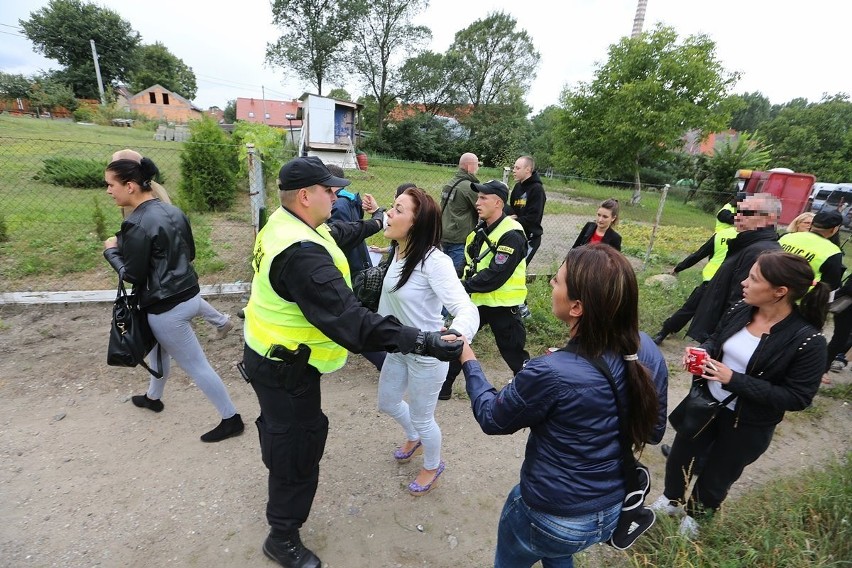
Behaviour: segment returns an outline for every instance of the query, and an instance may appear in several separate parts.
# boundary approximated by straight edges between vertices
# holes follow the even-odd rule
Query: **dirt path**
[[[268,528],[264,517],[266,472],[261,462],[253,421],[258,414],[257,399],[233,368],[241,353],[241,323],[225,341],[212,340],[212,330],[201,323],[198,333],[211,361],[223,377],[248,427],[244,436],[211,445],[200,443],[198,436],[219,421],[209,403],[178,369],[166,387],[164,412],[156,414],[133,407],[128,397],[144,391],[147,383],[142,372],[105,366],[109,305],[29,307],[0,306],[0,520],[0,567],[197,567],[274,566],[259,550]],[[409,496],[404,488],[417,472],[419,461],[397,466],[390,454],[402,436],[395,423],[375,410],[377,374],[361,357],[353,356],[345,369],[324,378],[324,406],[332,427],[323,462],[319,492],[302,537],[331,568],[490,566],[499,512],[508,491],[517,482],[527,433],[488,438],[479,431],[466,400],[456,398],[440,405],[437,417],[444,434],[447,471],[438,490],[420,499]],[[819,417],[796,416],[782,423],[771,449],[735,486],[733,496],[768,479],[823,462],[848,450],[852,424],[849,406],[825,397],[818,397]],[[624,557],[601,545],[587,554],[585,566],[623,565]],[[654,447],[644,457],[654,473],[653,499],[662,487],[662,458]],[[686,391],[684,375],[677,372],[672,381],[670,400],[676,403]],[[670,340],[663,347],[673,369],[683,343]],[[221,309],[234,313],[243,304],[238,298],[212,300]],[[501,361],[486,369],[491,377],[508,375]]]

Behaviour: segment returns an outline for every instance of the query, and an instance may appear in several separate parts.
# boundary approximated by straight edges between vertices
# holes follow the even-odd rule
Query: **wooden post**
[[[643,270],[648,263],[653,247],[653,245],[658,227],[659,226],[667,195],[669,188],[669,184],[665,184],[662,189],[660,200],[648,246],[648,247],[643,265]]]

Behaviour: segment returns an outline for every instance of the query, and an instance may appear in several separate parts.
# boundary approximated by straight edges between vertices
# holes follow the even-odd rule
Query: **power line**
[[[15,29],[19,31],[23,31],[23,29],[18,25],[12,25],[1,23],[0,22],[0,26],[8,27],[11,28]]]
[[[17,37],[22,37],[20,38],[29,39],[25,36],[20,34],[18,34],[12,32],[8,32],[1,30],[0,29],[0,33]]]

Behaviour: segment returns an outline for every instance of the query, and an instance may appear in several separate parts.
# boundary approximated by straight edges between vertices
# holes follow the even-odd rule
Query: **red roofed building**
[[[236,119],[248,122],[258,123],[283,128],[301,129],[302,121],[295,119],[300,106],[300,100],[285,101],[268,99],[246,98],[236,98]],[[291,115],[294,119],[288,120],[287,115]]]

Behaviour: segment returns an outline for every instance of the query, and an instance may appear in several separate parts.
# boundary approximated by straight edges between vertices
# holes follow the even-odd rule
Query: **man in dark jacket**
[[[735,217],[736,237],[728,241],[728,253],[718,270],[707,285],[702,300],[686,335],[700,342],[706,341],[727,309],[732,306],[742,298],[742,282],[747,276],[758,255],[766,250],[780,250],[776,226],[781,210],[781,202],[773,195],[762,193],[748,196],[738,204]]]
[[[523,228],[528,242],[526,260],[528,267],[541,243],[541,237],[543,233],[542,221],[546,198],[545,190],[538,173],[535,169],[535,160],[529,156],[521,156],[516,161],[513,168],[513,176],[516,182],[511,192],[506,213],[520,223]]]

